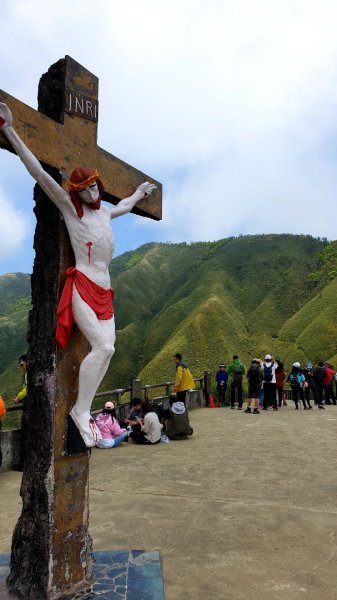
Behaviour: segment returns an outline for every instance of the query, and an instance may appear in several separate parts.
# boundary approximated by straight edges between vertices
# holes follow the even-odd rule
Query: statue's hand
[[[137,189],[137,191],[141,193],[141,197],[144,197],[151,194],[153,190],[157,188],[157,186],[148,182],[144,182],[144,183],[140,185]]]
[[[3,127],[8,127],[12,126],[12,114],[8,106],[4,103],[0,103],[0,128]]]

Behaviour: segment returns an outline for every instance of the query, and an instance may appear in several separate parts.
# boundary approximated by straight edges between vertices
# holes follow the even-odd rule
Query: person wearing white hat
[[[127,429],[121,428],[116,418],[115,406],[113,402],[107,401],[104,406],[103,412],[99,414],[96,419],[96,424],[102,437],[97,444],[97,448],[110,448],[117,447],[122,442],[128,440],[128,434]]]
[[[265,354],[265,359],[262,365],[263,377],[263,389],[264,393],[263,406],[263,410],[268,410],[269,407],[272,407],[274,411],[278,410],[277,404],[276,393],[276,377],[275,373],[278,363],[271,358],[273,357],[269,354]]]
[[[180,439],[185,438],[193,434],[193,429],[190,424],[189,419],[188,412],[183,402],[179,401],[175,395],[171,395],[169,401],[170,407],[169,411],[165,411],[167,419],[165,422],[166,426],[166,430],[165,432],[167,436],[170,440],[176,440]]]
[[[298,410],[298,400],[302,401],[304,409],[312,409],[309,400],[307,408],[306,400],[304,396],[304,391],[305,377],[301,370],[301,364],[297,361],[293,363],[291,372],[289,374],[287,380],[290,383],[292,399],[294,400],[295,406],[295,410]]]

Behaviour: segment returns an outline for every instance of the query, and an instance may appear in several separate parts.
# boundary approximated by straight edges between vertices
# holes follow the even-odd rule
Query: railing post
[[[116,404],[119,405],[121,404],[121,398],[122,394],[124,391],[124,389],[122,388],[118,389],[116,389]]]
[[[209,371],[204,371],[204,393],[206,402],[206,406],[209,406],[209,397],[211,390],[211,372]]]
[[[165,394],[166,396],[170,395],[171,391],[171,382],[166,382],[166,390]]]
[[[131,399],[136,398],[142,398],[142,383],[140,379],[136,378],[132,378],[131,381]]]
[[[148,400],[148,391],[150,387],[150,385],[145,385],[144,388],[144,399],[147,400]]]

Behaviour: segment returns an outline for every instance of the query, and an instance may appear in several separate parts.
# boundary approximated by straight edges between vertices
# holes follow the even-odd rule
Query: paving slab
[[[138,446],[131,442],[110,450],[94,450],[90,462],[90,528],[95,551],[124,550],[136,547],[147,552],[159,551],[162,560],[166,600],[298,600],[337,600],[337,502],[336,467],[337,407],[332,406],[323,411],[295,411],[291,405],[277,412],[263,412],[259,415],[249,415],[237,410],[224,409],[199,409],[189,413],[195,433],[190,439],[148,447]],[[0,509],[5,518],[0,529],[0,553],[9,552],[12,531],[20,511],[21,501],[19,495],[20,473],[0,473]]]

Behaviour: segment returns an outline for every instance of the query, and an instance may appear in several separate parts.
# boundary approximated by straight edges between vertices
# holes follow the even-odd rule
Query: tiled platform
[[[94,582],[91,588],[81,592],[77,592],[74,596],[63,596],[58,600],[164,600],[164,593],[162,571],[162,567],[159,552],[146,552],[139,550],[126,551],[94,552],[95,563],[94,568]],[[4,589],[5,580],[9,572],[9,554],[1,554],[0,559],[0,590]]]

